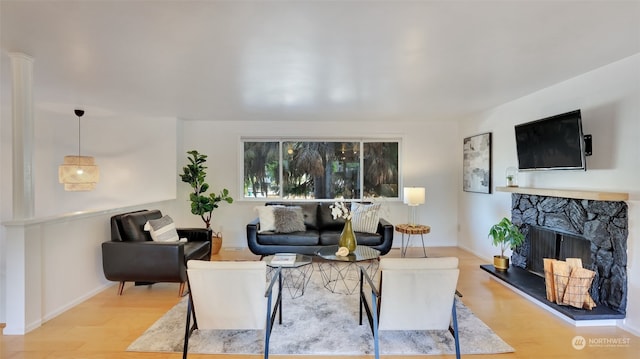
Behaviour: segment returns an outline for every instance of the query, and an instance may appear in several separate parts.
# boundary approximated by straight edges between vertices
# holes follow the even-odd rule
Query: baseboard
[[[115,285],[112,283],[106,283],[85,294],[82,296],[77,298],[63,306],[59,308],[54,311],[45,314],[42,322],[45,322],[54,318],[74,307],[79,304],[94,296],[110,287]]]
[[[619,326],[620,328],[636,336],[640,337],[640,329],[627,325],[625,319]]]

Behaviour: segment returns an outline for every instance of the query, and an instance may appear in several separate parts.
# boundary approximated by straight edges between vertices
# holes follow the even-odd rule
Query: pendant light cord
[[[82,165],[81,164],[81,118],[84,114],[84,110],[79,109],[75,109],[74,112],[78,118],[78,166]]]
[[[80,166],[81,148],[81,130],[80,117],[78,117],[78,139],[79,137],[78,144],[78,163]]]

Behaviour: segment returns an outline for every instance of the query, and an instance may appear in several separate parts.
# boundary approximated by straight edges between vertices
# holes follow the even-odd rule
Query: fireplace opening
[[[564,261],[567,258],[580,258],[582,261],[583,268],[591,269],[593,262],[591,251],[591,242],[584,237],[530,224],[528,233],[530,246],[525,269],[544,278],[544,269],[543,258],[550,258]]]

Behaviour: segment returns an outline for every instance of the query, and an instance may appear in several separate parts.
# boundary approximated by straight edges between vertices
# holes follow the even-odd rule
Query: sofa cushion
[[[206,241],[192,241],[184,243],[185,262],[192,259],[205,260],[209,260],[208,256],[210,252],[210,242]]]
[[[340,230],[325,230],[320,233],[320,239],[319,237],[320,245],[326,246],[329,245],[337,245],[342,231]]]
[[[274,207],[273,212],[274,216],[275,228],[275,232],[280,233],[290,233],[294,232],[305,231],[306,229],[304,222],[302,211],[302,208],[298,206],[287,206],[285,207]]]
[[[341,231],[345,224],[345,220],[341,218],[334,219],[332,215],[330,205],[331,207],[332,203],[324,203],[324,202],[319,205],[318,222],[318,228],[321,230],[339,230]]]
[[[376,246],[382,244],[383,242],[383,238],[380,234],[374,233],[373,233],[356,232],[356,240],[358,245]]]
[[[372,233],[376,233],[378,225],[379,219],[379,212],[381,205],[380,203],[374,204],[364,204],[354,202],[351,207],[353,230],[357,232]]]
[[[383,243],[383,237],[379,234],[366,233],[360,232],[355,232],[357,245],[377,246]],[[327,245],[337,245],[342,231],[336,231],[330,230],[328,231],[324,231],[320,233],[320,245],[326,246]]]
[[[271,234],[257,234],[257,242],[262,245],[282,245],[307,246],[318,245],[319,239],[319,233],[315,230],[308,230],[308,231],[288,233],[289,234],[279,234],[275,233]]]
[[[301,203],[296,205],[301,206],[305,226],[309,229],[313,230],[318,229],[318,203]]]
[[[122,232],[122,241],[151,241],[152,239],[150,233],[143,230],[143,228],[147,221],[154,219],[158,219],[162,217],[162,213],[158,210],[151,210],[147,211],[134,212],[125,214],[121,216]]]
[[[170,216],[166,215],[158,219],[154,219],[147,221],[144,227],[144,230],[149,232],[153,241],[164,242],[176,242],[180,240],[176,229],[175,224]]]

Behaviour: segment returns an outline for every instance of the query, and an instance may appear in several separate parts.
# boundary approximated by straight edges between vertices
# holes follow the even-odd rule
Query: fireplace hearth
[[[506,273],[493,273],[492,266],[482,266],[483,269],[535,298],[548,302],[543,293],[539,293],[540,288],[544,288],[544,272],[542,258],[564,259],[568,257],[582,258],[583,266],[596,272],[590,292],[597,306],[593,311],[578,309],[567,310],[552,303],[544,303],[574,319],[591,319],[591,314],[604,313],[606,318],[624,318],[626,312],[627,296],[627,244],[628,228],[627,205],[624,201],[608,201],[565,198],[517,193],[512,193],[512,222],[517,225],[525,236],[525,242],[513,251],[511,258],[512,268]]]

